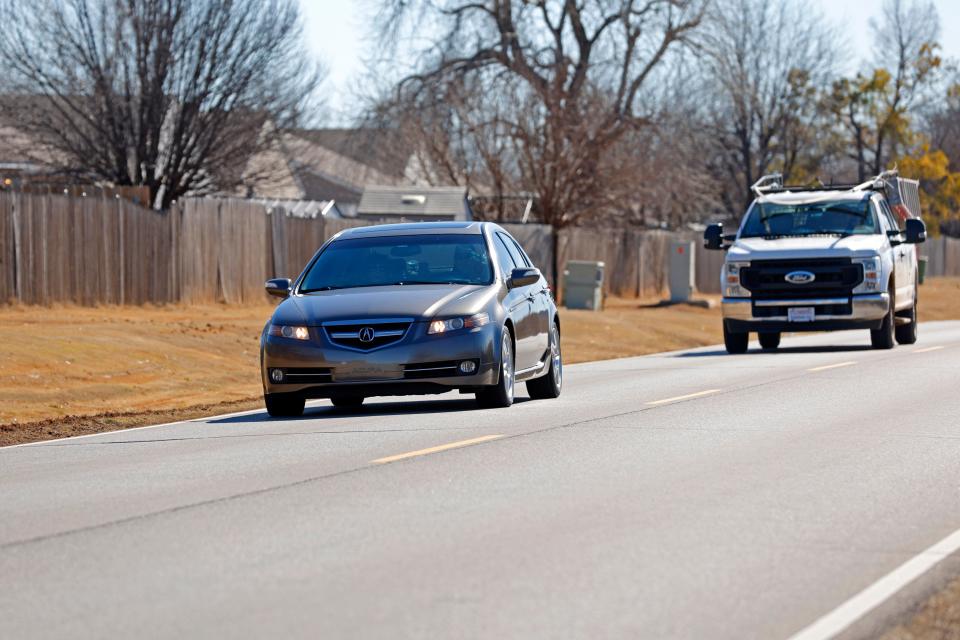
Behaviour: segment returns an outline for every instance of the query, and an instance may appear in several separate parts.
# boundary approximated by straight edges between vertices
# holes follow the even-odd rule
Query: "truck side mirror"
[[[905,242],[909,244],[917,244],[925,242],[926,238],[926,231],[925,224],[922,220],[915,218],[909,218],[906,220],[905,233]]]
[[[708,226],[704,232],[704,247],[709,250],[723,250],[723,224],[716,223]]]
[[[282,298],[286,298],[289,296],[291,288],[291,280],[286,278],[277,278],[268,280],[265,284],[265,290],[270,295]]]

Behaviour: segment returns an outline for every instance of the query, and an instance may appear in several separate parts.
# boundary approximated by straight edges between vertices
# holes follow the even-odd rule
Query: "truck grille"
[[[754,299],[766,299],[787,297],[791,299],[837,297],[851,296],[853,289],[863,280],[863,271],[861,265],[855,264],[848,258],[826,259],[772,260],[753,261],[749,267],[741,270],[741,284],[750,291]],[[784,276],[794,271],[807,271],[814,274],[815,278],[810,284],[794,284],[787,281]]]
[[[385,321],[371,320],[369,321],[352,321],[348,323],[335,323],[325,324],[323,328],[327,338],[333,344],[355,350],[362,351],[369,351],[393,344],[403,339],[413,322],[409,320],[399,321]]]

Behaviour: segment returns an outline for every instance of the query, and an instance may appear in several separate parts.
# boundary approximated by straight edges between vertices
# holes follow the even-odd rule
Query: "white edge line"
[[[810,625],[793,635],[787,640],[825,640],[835,637],[944,559],[960,549],[960,529],[948,536],[901,565]]]
[[[96,437],[120,433],[126,433],[149,429],[173,426],[178,425],[246,415],[265,412],[265,410],[261,408],[210,416],[201,416],[191,419],[151,425],[146,425],[124,429],[119,429],[94,433],[38,441],[0,447],[0,452],[16,448],[47,445],[51,443]],[[314,400],[306,402],[307,406],[314,405],[322,400]],[[75,416],[80,418],[97,416]]]

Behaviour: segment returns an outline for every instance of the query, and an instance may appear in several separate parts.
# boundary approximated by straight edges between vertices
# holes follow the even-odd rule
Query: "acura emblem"
[[[371,327],[364,327],[359,331],[358,336],[359,340],[364,343],[368,343],[373,341],[375,337],[375,330]]]
[[[793,271],[785,275],[785,280],[790,283],[800,285],[812,283],[816,278],[815,274],[808,271]]]

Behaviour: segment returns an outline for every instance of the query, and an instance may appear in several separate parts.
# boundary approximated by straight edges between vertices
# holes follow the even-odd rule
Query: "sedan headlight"
[[[471,316],[456,317],[447,319],[436,319],[431,321],[428,328],[428,334],[433,335],[446,333],[466,329],[471,329],[483,326],[489,323],[489,316],[485,313],[479,313]]]
[[[854,294],[874,293],[881,291],[881,284],[882,266],[880,256],[871,256],[873,257],[853,259],[853,262],[862,266],[863,270],[863,280],[853,291]]]
[[[750,267],[750,262],[725,262],[722,271],[722,284],[725,297],[738,298],[742,298],[751,297],[751,292],[741,285],[741,270]]]
[[[306,326],[277,325],[271,324],[269,330],[269,335],[279,337],[303,340],[309,340],[309,332]]]

